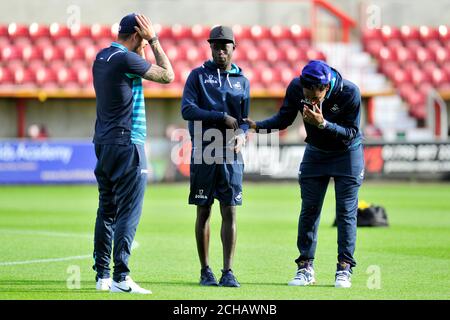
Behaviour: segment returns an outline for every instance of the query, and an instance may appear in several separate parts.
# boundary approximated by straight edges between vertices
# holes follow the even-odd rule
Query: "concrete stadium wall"
[[[122,16],[130,12],[142,12],[150,16],[155,23],[174,24],[178,23],[187,25],[200,24],[212,25],[217,24],[262,24],[266,25],[283,24],[287,25],[297,23],[303,25],[310,25],[309,1],[293,1],[279,0],[269,1],[247,0],[138,0],[133,1],[93,0],[16,0],[0,2],[0,23],[16,22],[29,23],[34,21],[42,23],[58,22],[63,23],[71,21],[73,17],[79,15],[81,23],[91,24],[95,22],[109,24],[119,21]],[[424,24],[429,25],[450,24],[450,2],[446,0],[435,0],[431,2],[420,0],[334,0],[330,2],[349,14],[355,19],[363,23],[367,18],[368,13],[364,11],[367,6],[374,5],[380,8],[380,23],[390,25],[419,25]]]

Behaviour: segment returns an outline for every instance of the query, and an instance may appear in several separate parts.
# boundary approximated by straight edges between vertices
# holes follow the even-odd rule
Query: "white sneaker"
[[[338,288],[350,288],[351,286],[351,279],[350,272],[346,271],[337,271],[336,274],[335,287]]]
[[[108,291],[111,289],[112,279],[110,278],[105,278],[103,279],[98,279],[96,283],[96,290],[103,291]]]
[[[298,269],[295,276],[288,284],[290,286],[304,286],[313,285],[315,282],[315,273],[313,268],[309,267],[310,268],[298,268]]]
[[[117,293],[116,292],[140,294],[151,294],[153,293],[149,290],[143,289],[132,280],[131,277],[127,276],[125,280],[120,282],[112,281],[111,292]]]

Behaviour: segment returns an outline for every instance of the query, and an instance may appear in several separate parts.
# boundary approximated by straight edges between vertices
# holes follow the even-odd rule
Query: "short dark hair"
[[[134,33],[119,33],[118,36],[118,40],[125,41],[129,40]]]
[[[318,90],[322,91],[327,89],[328,84],[315,84],[301,76],[300,77],[300,83],[304,89],[305,88],[311,90]]]

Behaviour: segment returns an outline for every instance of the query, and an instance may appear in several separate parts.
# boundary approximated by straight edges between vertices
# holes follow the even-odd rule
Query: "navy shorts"
[[[190,187],[189,204],[196,205],[207,206],[213,204],[215,197],[222,205],[235,206],[242,205],[242,185],[244,165],[241,161],[236,161],[231,163],[215,164],[195,164],[191,162],[190,169]]]

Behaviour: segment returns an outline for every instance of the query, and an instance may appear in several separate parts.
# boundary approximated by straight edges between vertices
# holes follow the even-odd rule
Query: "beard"
[[[138,54],[140,54],[143,49],[140,44],[139,44],[135,46],[132,51]]]

